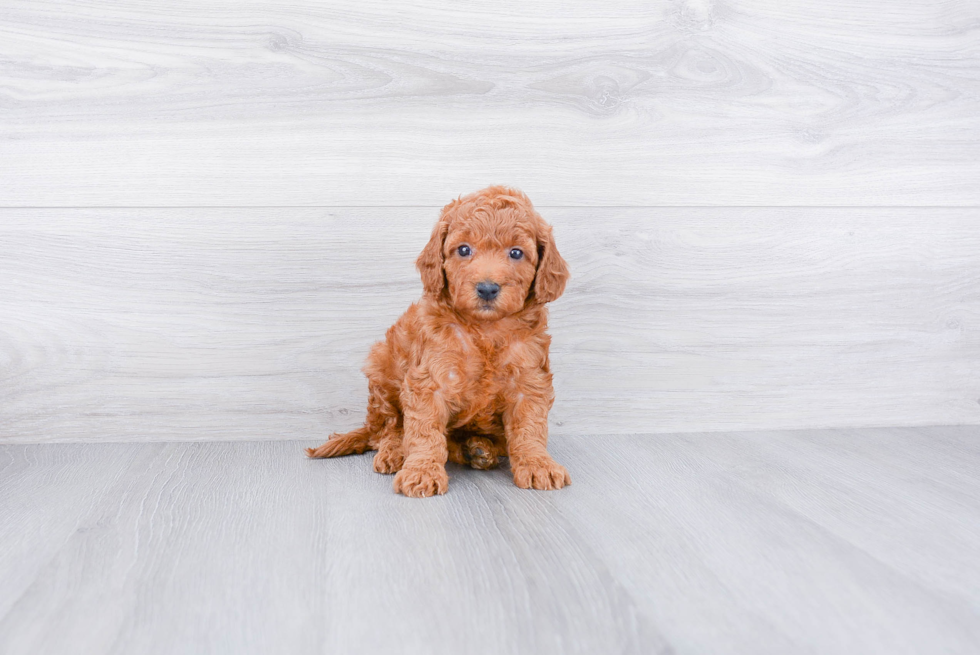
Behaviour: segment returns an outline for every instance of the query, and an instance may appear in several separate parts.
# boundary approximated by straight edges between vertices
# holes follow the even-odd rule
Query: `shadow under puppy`
[[[426,293],[387,330],[385,341],[373,345],[363,370],[368,379],[369,397],[365,426],[351,432],[332,435],[324,445],[306,450],[311,458],[326,458],[377,449],[373,467],[380,473],[395,473],[394,490],[407,496],[422,497],[445,493],[449,483],[444,463],[448,460],[478,468],[493,468],[504,454],[509,458],[515,484],[521,488],[558,489],[571,483],[567,470],[552,459],[546,448],[548,432],[547,415],[554,401],[545,304],[560,297],[570,274],[556,247],[552,230],[521,191],[495,185],[458,199],[445,206],[429,241],[416,261]]]

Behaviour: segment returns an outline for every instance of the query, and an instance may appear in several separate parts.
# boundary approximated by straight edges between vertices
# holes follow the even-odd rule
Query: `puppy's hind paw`
[[[448,476],[443,465],[434,462],[410,463],[406,462],[405,466],[395,475],[393,486],[395,491],[409,497],[422,498],[446,493],[448,486]]]
[[[374,470],[379,473],[386,474],[392,474],[396,473],[403,467],[404,461],[404,457],[400,449],[391,449],[383,448],[374,456],[373,463]]]
[[[465,442],[465,457],[467,462],[472,468],[482,470],[488,470],[499,466],[499,460],[493,442],[489,439],[485,437],[472,437]]]

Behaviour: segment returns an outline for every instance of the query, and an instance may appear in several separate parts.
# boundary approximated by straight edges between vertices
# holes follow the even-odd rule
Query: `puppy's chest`
[[[461,413],[473,416],[475,421],[481,417],[487,419],[503,411],[508,396],[512,395],[519,383],[524,370],[530,363],[526,345],[522,343],[496,344],[488,340],[469,339],[469,347],[457,354],[457,368],[463,373],[459,382],[459,394],[457,402]]]
[[[511,349],[487,347],[477,349],[473,356],[463,358],[461,365],[467,373],[465,377],[471,392],[482,392],[486,395],[496,395],[509,386],[515,384],[521,373],[521,368],[511,355]]]

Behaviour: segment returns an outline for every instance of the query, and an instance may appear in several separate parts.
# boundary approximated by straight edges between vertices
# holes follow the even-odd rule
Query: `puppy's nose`
[[[488,301],[495,299],[499,293],[500,287],[498,284],[490,282],[481,282],[477,284],[476,289],[478,294],[483,300]]]

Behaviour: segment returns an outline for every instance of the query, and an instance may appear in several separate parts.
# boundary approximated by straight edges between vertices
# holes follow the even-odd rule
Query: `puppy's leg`
[[[515,429],[508,437],[508,453],[514,481],[517,486],[526,489],[532,488],[542,490],[560,489],[572,483],[566,469],[552,459],[546,448],[548,429],[546,419],[542,421],[528,421]]]
[[[404,432],[403,437],[406,456],[403,466],[394,479],[394,491],[412,497],[424,497],[445,493],[448,486],[448,476],[444,467],[448,457],[448,450],[446,433],[449,414],[449,410],[445,401],[426,376],[409,376],[404,387],[402,402],[404,410]]]
[[[378,442],[378,451],[373,460],[374,471],[385,474],[394,474],[402,468],[404,461],[403,439],[402,428],[397,419],[389,418],[381,432]]]
[[[515,394],[513,402],[504,413],[504,421],[508,454],[515,484],[524,489],[532,488],[544,490],[559,489],[572,483],[566,469],[552,459],[546,448],[548,433],[547,415],[553,398],[550,377],[543,373],[539,376],[535,376],[519,385],[521,391]]]

